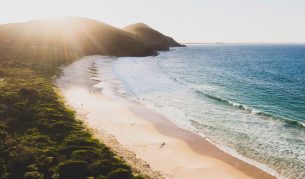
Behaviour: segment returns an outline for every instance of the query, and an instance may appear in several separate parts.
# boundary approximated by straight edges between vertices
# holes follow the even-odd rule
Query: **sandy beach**
[[[57,79],[57,84],[61,93],[68,105],[76,111],[80,118],[89,129],[93,131],[94,135],[130,164],[134,170],[152,178],[179,178],[183,179],[216,178],[258,178],[263,179],[274,178],[273,176],[222,151],[202,137],[194,133],[180,128],[162,116],[142,106],[136,102],[131,101],[119,96],[108,96],[103,94],[101,89],[92,87],[99,81],[91,80],[94,69],[89,70],[92,66],[92,61],[88,56],[79,61],[65,68],[62,76]]]

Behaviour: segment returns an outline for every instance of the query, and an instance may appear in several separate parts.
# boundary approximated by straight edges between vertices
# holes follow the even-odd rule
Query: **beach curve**
[[[103,133],[107,133],[114,137],[121,147],[132,153],[144,163],[139,165],[146,165],[146,168],[150,168],[153,170],[147,173],[153,178],[159,177],[162,178],[275,178],[265,172],[230,155],[225,153],[202,137],[189,131],[179,128],[171,122],[162,116],[144,107],[139,104],[117,96],[113,98],[103,95],[98,88],[92,87],[97,82],[92,80],[92,72],[88,69],[92,68],[92,60],[88,59],[83,59],[65,68],[62,76],[57,79],[57,84],[61,92],[68,104],[80,114],[83,114],[81,118],[89,128],[93,130],[98,138],[104,142],[105,140]],[[125,155],[116,150],[117,155]],[[129,165],[133,166],[132,161]],[[114,148],[112,145],[108,147]]]

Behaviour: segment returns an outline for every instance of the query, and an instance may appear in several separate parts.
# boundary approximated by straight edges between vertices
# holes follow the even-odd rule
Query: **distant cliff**
[[[39,49],[47,48],[55,53],[64,53],[72,58],[75,56],[96,54],[114,56],[147,56],[156,54],[156,50],[169,50],[169,47],[178,46],[182,46],[174,40],[145,25],[141,25],[137,24],[129,26],[124,29],[119,29],[104,23],[92,19],[76,17],[67,17],[65,18],[56,18],[31,21],[23,23],[16,23],[1,25],[0,28],[0,52],[10,50],[14,53],[17,51],[36,51]]]
[[[133,24],[128,26],[124,28],[124,30],[139,37],[144,43],[149,45],[149,46],[155,50],[169,50],[169,47],[182,47],[185,45],[182,45],[177,42],[172,38],[165,35],[153,29],[147,25],[142,23],[136,23],[138,24]]]

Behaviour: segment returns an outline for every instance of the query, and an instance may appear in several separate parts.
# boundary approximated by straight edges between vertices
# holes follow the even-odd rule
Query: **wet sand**
[[[56,80],[61,93],[68,104],[79,114],[80,118],[89,129],[93,131],[94,135],[130,164],[134,170],[152,178],[179,178],[183,179],[216,178],[255,178],[266,179],[274,177],[252,165],[246,163],[222,151],[202,137],[196,134],[178,127],[170,121],[162,116],[142,106],[136,102],[131,101],[119,96],[106,96],[97,88],[92,87],[98,82],[89,79],[92,77],[92,61],[89,56],[65,68],[62,76]]]

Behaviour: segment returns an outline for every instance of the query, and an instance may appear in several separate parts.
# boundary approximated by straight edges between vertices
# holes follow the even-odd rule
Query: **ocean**
[[[185,48],[174,48],[167,52],[160,52],[160,56],[152,57],[139,57],[107,58],[96,65],[111,72],[118,80],[119,92],[131,99],[136,100],[145,106],[163,115],[180,127],[193,131],[205,137],[224,151],[256,166],[274,175],[290,178],[305,178],[305,45],[299,44],[283,44],[279,45],[253,44],[208,44],[204,45],[190,45]],[[106,76],[102,80],[106,83],[111,79]]]

